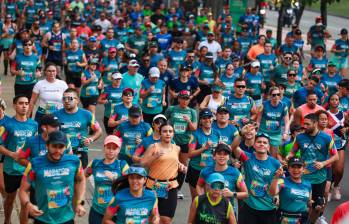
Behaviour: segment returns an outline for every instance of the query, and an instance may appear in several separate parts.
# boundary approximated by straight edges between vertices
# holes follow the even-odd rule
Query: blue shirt
[[[251,110],[256,107],[254,100],[250,97],[245,95],[241,98],[237,98],[233,95],[232,94],[226,102],[225,101],[225,106],[228,108],[230,116],[230,120],[240,121],[241,119],[246,118],[250,118],[251,114]]]
[[[129,188],[121,190],[117,192],[109,206],[108,209],[111,213],[116,214],[117,219],[115,224],[134,223],[140,223],[149,224],[149,218],[151,215],[153,209],[157,204],[157,199],[155,193],[151,190],[143,189],[143,195],[140,197],[134,197],[130,192]]]
[[[237,73],[233,73],[231,77],[228,77],[227,74],[223,74],[220,78],[222,82],[225,86],[224,90],[223,91],[223,95],[227,100],[233,93],[234,95],[234,84],[236,79],[240,77],[241,76]]]
[[[282,102],[281,101],[276,105],[278,106],[274,106],[271,104],[271,100],[268,100],[263,102],[263,107],[262,118],[260,124],[260,131],[263,132],[270,134],[281,134],[282,130],[282,127],[284,124],[283,120],[285,116],[288,116],[288,109],[286,105]]]
[[[101,40],[100,45],[101,43],[101,48],[102,52],[107,52],[110,47],[116,47],[119,43],[119,41],[113,38],[114,39],[110,39],[104,38],[105,39]]]
[[[307,134],[303,133],[296,136],[292,151],[296,152],[300,150],[301,157],[305,163],[305,168],[303,178],[309,181],[313,184],[318,184],[326,181],[327,175],[327,168],[325,167],[319,170],[314,167],[314,162],[316,161],[321,162],[327,160],[330,156],[332,154],[337,150],[333,148],[334,142],[331,136],[322,131],[319,131],[316,136],[311,136]]]
[[[169,49],[172,43],[172,35],[168,33],[164,34],[159,33],[155,35],[155,37],[159,45],[160,50],[165,52],[165,51]]]
[[[104,88],[101,94],[105,94],[107,101],[107,102],[104,106],[105,108],[104,113],[104,117],[105,117],[109,118],[112,113],[114,112],[114,108],[118,105],[123,104],[122,99],[122,95],[123,87],[119,86],[121,87],[116,88],[111,85],[105,87]]]
[[[254,91],[252,92],[246,91],[249,96],[250,96],[254,99],[259,99],[261,98],[262,90],[262,84],[264,81],[262,74],[259,71],[257,74],[253,74],[249,72],[245,75],[245,77],[244,78],[246,82],[246,88],[251,89]]]
[[[13,118],[6,119],[6,123],[3,123],[0,127],[0,144],[10,151],[15,152],[22,148],[28,138],[37,134],[38,125],[35,121],[31,119],[27,119],[26,121],[17,121],[14,116]],[[18,163],[11,157],[5,155],[3,164],[4,168],[3,169],[6,174],[11,175],[22,175],[25,169],[26,168]]]
[[[220,75],[221,74],[224,74],[226,69],[227,64],[232,63],[232,62],[231,58],[225,59],[222,57],[218,57],[215,62],[215,64],[219,70]]]
[[[333,53],[337,56],[341,56],[340,57],[344,58],[348,57],[349,44],[349,40],[343,41],[345,40],[339,39],[338,38],[335,42],[335,46],[336,50],[347,50],[344,52],[337,53]]]
[[[75,213],[73,208],[74,188],[75,177],[78,172],[83,172],[79,158],[74,155],[63,155],[59,162],[52,162],[47,159],[47,156],[42,156],[34,158],[28,166],[25,173],[27,180],[35,190],[35,196],[38,208],[43,211],[43,214],[35,218],[42,222],[55,224],[64,223],[70,220],[74,219]]]
[[[75,50],[77,51],[73,51],[69,49],[69,50],[66,51],[66,55],[67,67],[68,71],[76,73],[82,72],[82,70],[83,68],[77,65],[77,61],[78,62],[82,63],[84,52],[80,49]]]
[[[280,47],[280,53],[282,54],[286,52],[292,52],[294,54],[295,52],[296,54],[299,48],[294,44],[293,44],[290,46],[289,46],[286,44],[282,44]]]
[[[228,124],[227,126],[223,128],[219,128],[217,122],[215,122],[212,124],[212,128],[217,129],[220,135],[220,140],[218,141],[226,143],[227,145],[231,145],[236,136],[240,134],[239,133],[236,127],[233,125],[229,123]]]
[[[95,119],[95,117],[90,111],[80,108],[78,108],[77,112],[73,113],[67,113],[64,108],[55,112],[54,115],[58,118],[61,123],[61,131],[67,134],[67,136],[71,143],[72,148],[74,152],[79,151],[83,151],[87,152],[89,148],[84,145],[83,141],[88,137],[89,129],[95,130],[100,127],[98,123]]]
[[[36,74],[35,76],[36,70],[37,68],[40,63],[38,56],[33,53],[30,55],[26,55],[22,54],[17,54],[15,60],[16,66],[16,70],[21,70],[25,73],[23,77],[18,75],[16,76],[15,83],[17,84],[26,85],[35,84],[37,81]]]
[[[187,53],[187,52],[183,50],[175,51],[177,50],[169,50],[167,54],[169,65],[169,67],[173,69],[178,76],[180,65],[185,61]]]
[[[324,55],[321,59],[314,57],[313,56],[310,60],[309,65],[311,65],[313,69],[317,68],[321,70],[321,74],[322,73],[326,72],[328,61],[328,60]]]
[[[277,57],[273,54],[265,55],[267,54],[261,54],[257,56],[256,59],[260,61],[261,66],[261,70],[260,70],[263,76],[264,81],[266,82],[270,82],[271,72],[271,66],[275,67],[277,64]]]
[[[273,197],[268,193],[268,189],[271,183],[273,178],[276,171],[281,165],[279,161],[270,156],[268,156],[266,160],[258,160],[254,153],[242,152],[241,153],[240,159],[243,163],[245,177],[245,181],[248,191],[249,197],[243,201],[250,207],[257,210],[268,211],[275,209],[275,206],[273,202]]]
[[[344,78],[338,73],[337,73],[333,76],[331,76],[327,73],[326,73],[322,75],[321,79],[321,83],[328,88],[328,95],[331,95],[337,92],[338,91],[337,87],[338,83]]]
[[[304,180],[300,183],[293,182],[291,178],[285,178],[279,180],[280,189],[279,198],[280,202],[279,207],[282,211],[293,213],[307,212],[308,210],[308,204],[312,189],[310,182]]]
[[[160,79],[158,79],[156,83],[152,83],[149,79],[144,79],[142,82],[142,90],[148,90],[151,86],[155,87],[153,91],[147,96],[142,100],[142,104],[141,106],[144,113],[151,114],[158,114],[162,112],[163,108],[162,104],[163,102],[163,97],[165,85],[164,81]]]
[[[300,106],[305,103],[306,103],[306,99],[308,92],[308,90],[304,87],[302,87],[294,93],[293,98],[295,108],[299,107]],[[324,94],[323,95],[322,91],[317,88],[315,88],[314,91],[317,96],[317,104],[320,105],[322,104],[321,101]]]
[[[190,149],[191,148],[195,148],[195,150],[199,149],[205,145],[209,140],[213,143],[209,149],[202,152],[201,154],[190,159],[189,166],[190,166],[196,170],[200,170],[205,167],[210,166],[214,164],[213,155],[213,149],[216,147],[220,140],[220,134],[217,129],[211,128],[210,134],[206,135],[202,129],[198,128],[195,132],[193,132],[191,140],[189,144]]]

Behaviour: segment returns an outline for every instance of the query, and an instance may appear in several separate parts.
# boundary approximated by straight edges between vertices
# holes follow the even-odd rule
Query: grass
[[[349,18],[349,13],[348,15],[349,9],[349,0],[341,0],[340,2],[336,2],[329,5],[328,6],[328,14],[337,16],[341,16]],[[320,1],[316,1],[318,2],[311,4],[313,5],[306,7],[308,8],[315,11],[320,11]]]

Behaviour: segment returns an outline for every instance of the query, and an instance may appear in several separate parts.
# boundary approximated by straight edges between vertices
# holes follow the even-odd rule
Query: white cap
[[[149,77],[151,77],[155,78],[155,77],[159,78],[160,76],[160,70],[156,67],[151,67],[149,71]]]
[[[117,72],[116,72],[111,75],[112,79],[122,79],[123,78],[121,73]]]
[[[132,67],[139,67],[139,65],[137,61],[138,60],[132,59],[134,60],[130,60],[128,65]]]
[[[153,118],[153,122],[154,121],[159,118],[162,118],[167,121],[166,115],[165,117],[163,114],[159,114],[157,115]]]
[[[251,67],[260,67],[260,62],[258,61],[254,61],[251,63]]]

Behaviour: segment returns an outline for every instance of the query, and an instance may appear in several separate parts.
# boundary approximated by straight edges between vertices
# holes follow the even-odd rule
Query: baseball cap
[[[126,93],[131,92],[133,97],[134,93],[134,90],[131,88],[125,88],[122,93],[122,95],[126,95]]]
[[[240,57],[238,55],[234,54],[231,56],[233,62],[234,61],[239,61],[240,59]]]
[[[183,43],[183,39],[179,38],[175,38],[174,41],[176,43]]]
[[[125,46],[122,44],[120,43],[116,46],[117,50],[124,49],[125,49]]]
[[[267,33],[269,33],[273,31],[271,29],[267,29],[266,32]]]
[[[346,28],[343,28],[342,30],[341,28],[340,35],[347,35],[348,34],[348,30]]]
[[[146,172],[145,168],[138,166],[130,166],[128,170],[126,172],[127,175],[134,174],[135,174],[139,175],[143,177],[147,177],[147,170]]]
[[[304,163],[302,159],[295,157],[291,157],[293,158],[290,158],[288,162],[288,166],[299,165],[304,166]]]
[[[220,105],[217,109],[217,113],[225,112],[229,113],[229,112],[228,108],[223,105],[221,107]]]
[[[208,35],[214,35],[214,34],[211,30],[210,32],[209,30]]]
[[[328,66],[332,66],[336,67],[336,64],[332,61],[331,60],[328,64]]]
[[[149,77],[155,78],[155,77],[159,78],[160,76],[160,70],[156,67],[151,67],[149,71]]]
[[[167,120],[166,116],[162,114],[160,114],[156,115],[153,119],[153,122],[158,119],[163,119],[164,121],[168,121]]]
[[[270,136],[269,135],[265,133],[260,132],[258,133],[257,134],[255,138],[256,139],[261,137],[268,138],[266,139],[270,140]]]
[[[132,59],[134,60],[130,60],[128,64],[128,66],[135,67],[139,67],[139,65],[137,61],[138,60]]]
[[[210,109],[206,108],[204,108],[204,109],[200,111],[199,116],[200,119],[206,117],[213,117],[213,115]]]
[[[211,52],[207,52],[205,56],[207,58],[213,59],[213,53]]]
[[[322,45],[316,45],[314,49],[315,49],[315,51],[319,49],[322,49],[324,52],[324,46]]]
[[[40,125],[48,125],[52,127],[56,127],[60,126],[60,122],[59,122],[58,118],[50,114],[46,114],[48,115],[44,115],[40,120]]]
[[[140,117],[142,114],[141,108],[137,106],[132,106],[130,109],[129,107],[128,114],[130,117]]]
[[[312,72],[313,75],[321,75],[321,69],[317,68],[315,68]]]
[[[113,53],[112,52],[116,53],[117,51],[118,50],[114,47],[110,47],[108,50],[109,53]]]
[[[251,63],[251,67],[254,67],[252,68],[256,67],[260,67],[260,62],[258,61],[254,61]]]
[[[67,138],[65,133],[61,131],[56,131],[49,133],[48,137],[47,144],[57,144],[66,145],[67,143]]]
[[[92,42],[97,42],[97,38],[95,36],[91,36],[90,38],[89,36],[89,41]]]
[[[180,67],[180,71],[181,71],[188,70],[186,71],[192,70],[192,66],[188,65],[183,65]]]
[[[97,58],[91,58],[88,62],[88,64],[94,64],[98,65],[99,63]]]
[[[154,47],[158,47],[158,44],[157,43],[153,41],[154,42],[150,42],[149,46],[150,48]]]
[[[183,90],[179,92],[178,97],[183,98],[189,98],[190,96],[190,92],[186,90]]]
[[[227,144],[223,143],[219,143],[214,150],[214,153],[217,153],[223,151],[229,154],[231,153],[231,149],[230,148]]]
[[[121,147],[122,143],[122,140],[118,137],[114,135],[110,135],[106,137],[104,141],[104,145],[106,145],[110,143],[114,143],[115,144],[119,147]]]
[[[300,29],[297,29],[295,32],[296,35],[301,35],[302,33]]]
[[[117,79],[122,79],[123,78],[121,73],[117,72],[115,72],[111,75],[112,79],[116,80]]]
[[[225,187],[225,179],[223,175],[219,173],[213,173],[211,174],[210,174],[207,180],[207,182],[210,186],[212,189],[223,190]]]

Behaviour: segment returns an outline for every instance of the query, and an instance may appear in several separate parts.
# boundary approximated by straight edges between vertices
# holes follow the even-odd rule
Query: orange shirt
[[[316,105],[315,108],[309,108],[307,104],[306,103],[304,104],[299,107],[302,113],[301,116],[301,126],[305,125],[304,124],[304,117],[309,114],[314,113],[320,110],[325,110],[322,106]]]
[[[260,46],[259,44],[256,44],[252,46],[249,50],[247,54],[248,57],[253,59],[254,60],[255,60],[257,56],[263,53],[264,53],[264,46]]]

